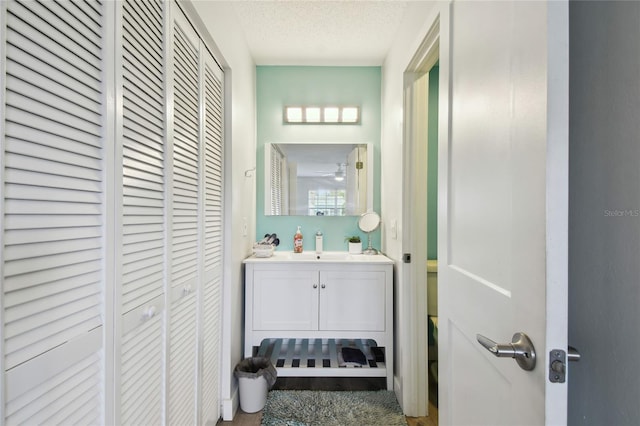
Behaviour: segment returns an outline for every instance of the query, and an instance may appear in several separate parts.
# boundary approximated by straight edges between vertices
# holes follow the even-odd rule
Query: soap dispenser
[[[323,235],[322,233],[319,229],[316,233],[315,240],[315,248],[316,254],[321,254],[323,250]]]
[[[302,253],[303,251],[303,236],[301,232],[301,226],[299,225],[296,232],[294,236],[294,253]]]

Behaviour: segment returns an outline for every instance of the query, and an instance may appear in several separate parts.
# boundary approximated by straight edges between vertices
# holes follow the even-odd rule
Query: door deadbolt
[[[566,361],[576,362],[580,360],[580,353],[573,347],[569,345],[567,353],[566,351],[559,349],[554,349],[549,352],[549,381],[552,383],[564,383],[566,380]]]

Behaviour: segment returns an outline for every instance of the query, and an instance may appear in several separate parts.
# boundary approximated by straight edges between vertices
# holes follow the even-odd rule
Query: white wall
[[[250,254],[255,235],[256,212],[255,171],[247,178],[244,172],[255,167],[256,150],[255,79],[255,65],[245,40],[231,2],[225,1],[204,1],[194,0],[191,5],[208,31],[218,51],[214,53],[225,69],[225,93],[227,105],[232,107],[226,111],[226,130],[225,177],[227,182],[224,206],[226,219],[225,238],[225,285],[223,323],[223,357],[221,371],[221,396],[223,404],[222,413],[224,420],[230,420],[238,405],[237,383],[231,372],[242,356],[243,316],[243,273],[242,260]]]
[[[407,361],[408,354],[404,349],[412,347],[405,336],[411,325],[402,319],[408,309],[404,304],[401,293],[403,279],[401,262],[403,250],[402,242],[403,216],[402,206],[403,134],[403,99],[404,73],[427,33],[436,16],[436,10],[442,7],[448,7],[446,2],[435,4],[431,2],[409,2],[400,29],[383,65],[382,78],[382,127],[381,150],[382,165],[381,170],[381,215],[383,219],[382,238],[382,251],[395,262],[394,280],[395,284],[395,344],[396,350],[395,361],[396,391],[405,410],[408,396],[403,394],[403,385],[402,374],[410,374]],[[392,237],[390,227],[393,222],[397,223],[397,238]]]
[[[640,35],[640,2],[570,2],[570,196],[569,267],[569,342],[583,354],[580,363],[570,364],[568,425],[637,425],[640,418],[640,376],[637,364],[640,343],[638,328],[640,321],[640,201],[640,121],[640,53],[637,46]]]

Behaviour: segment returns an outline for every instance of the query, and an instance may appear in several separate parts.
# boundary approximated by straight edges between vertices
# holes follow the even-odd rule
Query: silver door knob
[[[477,334],[477,341],[486,349],[497,357],[505,357],[514,358],[520,367],[525,370],[529,371],[534,369],[536,362],[536,356],[535,349],[531,341],[526,334],[522,332],[518,332],[513,335],[511,343],[500,344],[482,335]]]

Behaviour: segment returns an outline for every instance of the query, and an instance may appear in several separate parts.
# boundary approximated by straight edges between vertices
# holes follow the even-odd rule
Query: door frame
[[[423,88],[416,87],[415,83],[422,77],[426,75],[435,63],[440,61],[438,114],[438,146],[447,145],[449,140],[449,60],[450,2],[436,4],[434,15],[426,22],[430,24],[429,29],[408,64],[404,72],[403,145],[403,224],[402,245],[403,253],[411,253],[411,263],[403,263],[401,296],[404,306],[409,307],[400,314],[405,325],[401,331],[407,350],[403,351],[401,367],[402,387],[402,405],[404,413],[409,416],[428,416],[428,354],[426,350],[428,339],[426,251],[427,240],[426,217],[426,187],[421,191],[416,191],[412,184],[419,179],[426,179],[426,156],[423,168],[415,161],[421,148],[418,144],[422,131],[417,125],[415,117],[421,108],[415,101],[414,91],[423,92]],[[416,204],[424,205],[425,218],[419,218],[421,211],[415,211]],[[443,195],[438,187],[438,216],[442,214],[440,205]],[[439,159],[438,169],[442,166]]]

